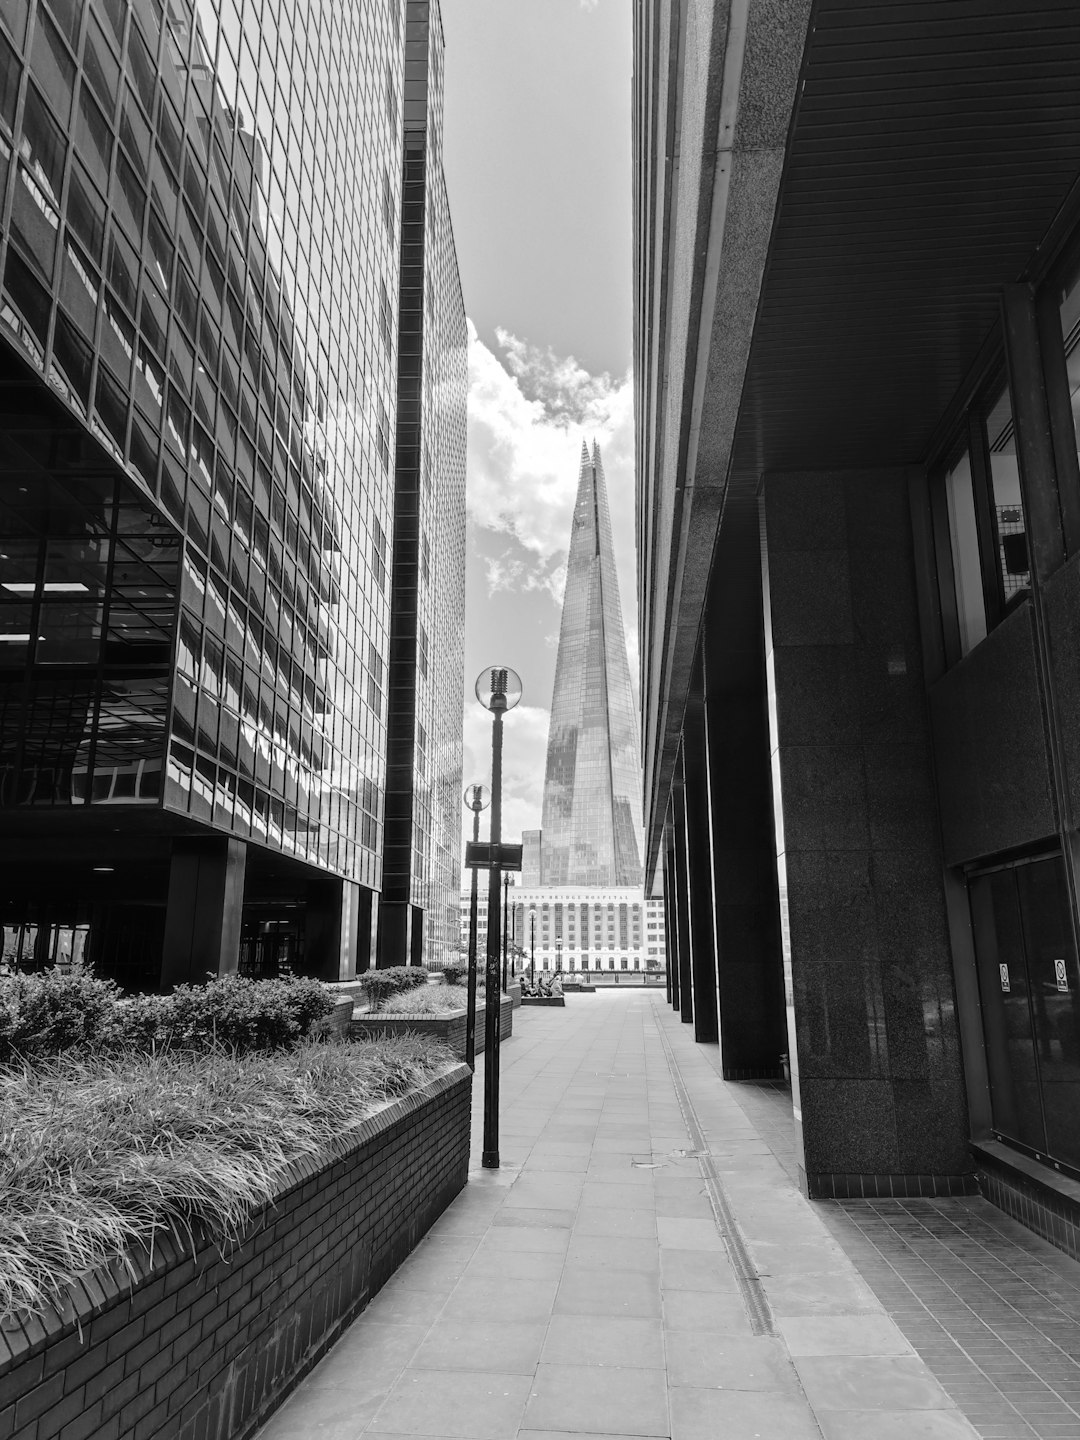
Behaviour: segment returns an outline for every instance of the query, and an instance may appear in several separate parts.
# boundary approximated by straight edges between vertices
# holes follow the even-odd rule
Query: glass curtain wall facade
[[[463,702],[467,330],[442,167],[443,39],[438,7],[421,0],[409,0],[406,10],[406,61],[400,292],[401,334],[399,355],[393,547],[393,617],[390,641],[386,841],[380,929],[380,964],[450,960],[456,953],[460,858],[457,832],[461,769],[461,722]]]
[[[641,886],[641,773],[636,711],[632,694],[613,550],[606,484],[599,447],[594,444],[591,455],[584,444],[568,561],[548,744],[542,817],[541,870],[543,886]]]
[[[299,895],[321,874],[374,893],[381,889],[388,712],[406,48],[404,6],[389,0],[340,7],[316,0],[6,0],[0,8],[0,274],[0,428],[0,798],[8,834],[75,826],[79,835],[120,834],[137,811],[141,832],[156,839],[218,835],[253,853],[290,860]],[[463,361],[444,365],[447,403],[432,410],[430,450],[463,448],[463,438],[438,439],[441,418],[455,423],[464,404]],[[450,295],[457,280],[447,222],[438,236]],[[430,747],[452,766],[453,741],[442,734]]]

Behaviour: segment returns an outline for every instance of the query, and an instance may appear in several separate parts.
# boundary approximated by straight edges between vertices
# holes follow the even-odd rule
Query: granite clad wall
[[[47,1325],[35,1320],[0,1331],[0,1435],[17,1440],[227,1440],[250,1436],[379,1289],[468,1180],[472,1074],[461,1065],[423,1089],[380,1112],[325,1166],[297,1165],[293,1182],[248,1226],[237,1245],[223,1254],[215,1244],[201,1244],[193,1258],[168,1239],[156,1246],[153,1263],[135,1261],[142,1277],[132,1286],[121,1268],[83,1277],[64,1316]]]
[[[767,555],[767,638],[771,634],[774,771],[782,795],[782,823],[777,838],[786,891],[796,1043],[792,1063],[801,1116],[805,1171],[811,1195],[948,1192],[968,1184],[967,1128],[923,680],[905,471],[767,476],[763,500]]]
[[[1057,836],[1035,651],[1034,621],[1030,602],[1020,606],[931,688],[930,700],[945,859],[950,867]],[[1065,599],[1066,586],[1056,585],[1058,577],[1046,588]],[[1066,753],[1071,748],[1075,765],[1077,741],[1070,735],[1065,737]],[[1070,646],[1062,647],[1066,663],[1073,665]],[[1080,675],[1072,677],[1072,693],[1076,694]]]
[[[1077,617],[1080,613],[1080,556],[1074,556],[1041,586],[1048,644],[1050,677],[1055,691],[1058,716],[1074,718],[1080,713],[1080,646],[1077,642]],[[1065,779],[1073,824],[1080,820],[1080,727],[1073,723],[1063,724],[1058,738],[1064,761]]]

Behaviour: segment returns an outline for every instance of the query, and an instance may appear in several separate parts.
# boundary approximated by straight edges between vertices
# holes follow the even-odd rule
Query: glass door
[[[1069,920],[1069,903],[1062,858],[1057,856],[973,877],[970,892],[994,1127],[1002,1138],[1080,1172],[1080,975]]]

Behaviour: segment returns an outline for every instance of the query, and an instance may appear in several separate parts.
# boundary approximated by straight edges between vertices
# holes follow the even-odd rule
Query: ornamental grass
[[[439,1016],[467,1008],[468,987],[448,984],[441,986],[428,986],[423,989],[392,995],[378,1013],[378,1018],[390,1018],[424,1016]],[[477,1007],[482,1010],[485,1001],[485,991],[482,985],[477,987]]]
[[[41,1315],[81,1273],[111,1262],[130,1265],[129,1250],[141,1246],[152,1253],[156,1237],[169,1231],[194,1248],[200,1231],[221,1243],[236,1236],[255,1211],[272,1199],[292,1163],[326,1154],[333,1141],[348,1135],[384,1103],[419,1088],[456,1062],[446,1046],[407,1035],[353,1043],[309,1040],[291,1051],[245,1054],[231,1052],[77,1053],[0,1072],[0,1320],[22,1311]]]

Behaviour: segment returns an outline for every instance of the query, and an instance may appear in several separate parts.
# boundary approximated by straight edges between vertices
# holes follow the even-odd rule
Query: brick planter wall
[[[417,1033],[444,1040],[456,1055],[464,1057],[467,1013],[464,1009],[439,1016],[406,1016],[402,1017],[362,1016],[353,1019],[351,1029],[353,1036],[364,1037],[385,1034]],[[510,996],[504,996],[500,1003],[500,1042],[506,1041],[513,1034],[513,1006]],[[484,1010],[478,1006],[475,1036],[475,1052],[479,1055],[485,1049]]]
[[[83,1277],[59,1315],[0,1330],[0,1436],[19,1440],[243,1440],[254,1432],[378,1290],[467,1181],[472,1075],[461,1064],[417,1093],[383,1108],[323,1161],[297,1164],[277,1195],[223,1255],[215,1243],[197,1243],[195,1256],[168,1237],[156,1244],[152,1264],[144,1254],[131,1256],[139,1277],[133,1283],[121,1265]]]

